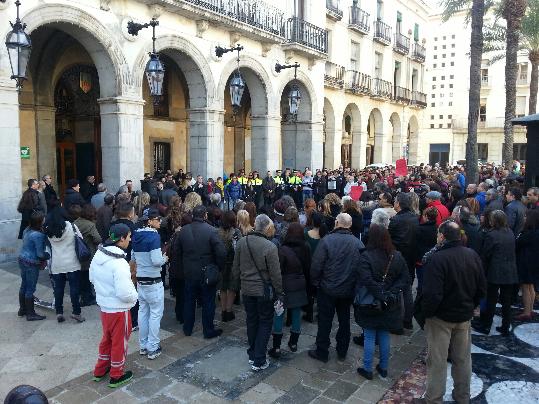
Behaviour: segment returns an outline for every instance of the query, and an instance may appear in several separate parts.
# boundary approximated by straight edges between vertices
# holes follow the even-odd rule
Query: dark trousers
[[[184,306],[183,315],[184,319],[183,330],[186,335],[190,335],[194,326],[196,305],[197,297],[200,297],[202,301],[202,318],[203,332],[204,336],[209,336],[213,333],[214,329],[215,302],[216,288],[215,286],[210,287],[202,284],[199,280],[185,280],[184,293]]]
[[[74,315],[80,315],[81,313],[79,283],[80,285],[80,271],[56,274],[52,274],[53,287],[55,303],[56,314],[63,314],[63,301],[66,281],[69,283],[70,297]]]
[[[274,309],[272,301],[265,300],[263,297],[256,297],[243,295],[243,301],[246,312],[246,321],[248,341],[249,347],[247,351],[250,360],[254,361],[254,366],[260,366],[264,364],[266,360],[266,355],[267,347],[273,324]]]
[[[184,307],[184,299],[185,299],[184,295],[185,283],[183,279],[173,278],[171,276],[170,280],[171,288],[175,296],[175,313],[177,321],[183,323],[184,319],[183,315]]]
[[[319,355],[324,358],[328,358],[329,354],[330,340],[330,335],[334,316],[336,311],[339,324],[338,331],[336,335],[336,349],[339,356],[346,356],[349,345],[351,335],[350,328],[350,310],[352,302],[352,298],[335,298],[325,293],[320,289],[318,293],[318,331],[316,339],[317,350]]]
[[[89,271],[82,271],[81,269],[80,274],[80,284],[79,286],[81,299],[86,302],[88,302],[94,299],[92,288],[91,284],[89,280]]]
[[[511,323],[511,304],[513,285],[503,285],[488,283],[487,288],[486,309],[481,314],[481,321],[485,327],[490,328],[492,324],[496,306],[499,296],[502,307],[502,328],[509,330]]]
[[[139,304],[138,299],[136,303],[130,310],[132,327],[137,327],[138,325],[138,318]]]

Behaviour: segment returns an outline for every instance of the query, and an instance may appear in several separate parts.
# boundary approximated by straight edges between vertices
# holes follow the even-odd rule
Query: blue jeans
[[[203,333],[205,337],[210,337],[214,330],[215,330],[214,325],[215,306],[216,286],[210,287],[206,285],[202,285],[199,280],[185,280],[184,297],[184,304],[183,313],[184,321],[183,330],[186,335],[191,335],[194,326],[196,305],[196,299],[200,296],[202,303],[202,317]]]
[[[19,294],[24,294],[25,298],[32,298],[36,290],[36,287],[39,276],[39,267],[37,266],[24,264],[19,261],[19,265],[21,272],[21,284]]]
[[[260,366],[264,364],[266,360],[267,345],[270,337],[274,314],[273,302],[262,297],[247,296],[243,294],[243,300],[246,313],[246,321],[248,341],[249,347],[247,351],[250,360],[254,361],[254,366]]]
[[[388,370],[388,365],[390,350],[390,336],[389,331],[383,330],[364,329],[364,350],[363,367],[367,372],[372,372],[373,366],[373,359],[375,348],[375,342],[376,338],[378,336],[380,357],[380,367],[384,370]]]
[[[70,296],[74,315],[81,315],[80,296],[79,286],[80,280],[80,271],[56,274],[52,274],[52,281],[54,294],[56,314],[63,314],[63,302],[66,280],[69,284]]]
[[[305,200],[311,198],[313,198],[313,190],[303,190],[303,203],[305,203]]]
[[[299,334],[301,331],[301,308],[294,308],[290,309],[292,318],[292,324],[290,329],[291,331]],[[286,310],[279,316],[275,315],[273,322],[273,334],[282,334],[283,325],[284,317]]]
[[[160,339],[159,335],[160,329],[160,323],[163,315],[164,305],[164,290],[163,283],[159,282],[151,285],[145,285],[137,284],[137,288],[139,304],[138,320],[139,332],[139,341],[140,349],[145,349],[150,352],[156,350],[160,345]]]

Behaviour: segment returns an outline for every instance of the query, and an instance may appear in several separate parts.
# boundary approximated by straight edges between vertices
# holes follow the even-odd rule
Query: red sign
[[[396,161],[396,175],[399,176],[404,176],[408,175],[407,164],[406,159],[400,159]]]
[[[351,186],[351,190],[349,195],[354,201],[358,201],[360,198],[363,192],[363,187],[361,186]]]

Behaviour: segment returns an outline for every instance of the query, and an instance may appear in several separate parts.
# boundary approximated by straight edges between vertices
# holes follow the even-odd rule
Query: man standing
[[[64,209],[69,212],[72,205],[78,205],[82,207],[86,203],[85,199],[81,196],[80,191],[80,184],[78,179],[70,179],[68,182],[68,187],[65,192],[63,204]]]
[[[52,209],[55,205],[56,207],[56,202],[58,201],[58,197],[56,192],[53,187],[52,183],[52,179],[50,175],[46,174],[42,178],[46,185],[44,191],[45,198],[47,206],[47,211],[53,210]]]
[[[98,192],[97,187],[95,183],[95,177],[92,175],[90,175],[86,177],[86,181],[83,182],[80,187],[80,192],[83,198],[89,203],[91,199],[93,195],[94,195]]]
[[[164,185],[164,189],[162,193],[162,200],[164,205],[168,207],[170,203],[171,198],[178,195],[177,191],[174,189],[175,185],[173,180],[167,180]]]
[[[183,331],[186,336],[191,336],[195,320],[196,300],[200,295],[202,302],[202,321],[204,338],[209,339],[222,335],[222,330],[214,328],[216,285],[208,285],[202,282],[203,270],[207,265],[217,265],[222,273],[224,267],[226,252],[225,247],[216,229],[207,223],[207,208],[200,204],[192,210],[193,222],[183,227],[178,234],[178,241],[174,244],[178,247],[175,252],[177,264],[185,279],[184,304],[184,318]]]
[[[273,179],[274,179],[276,187],[275,190],[275,196],[273,201],[277,201],[279,199],[283,196],[284,183],[282,175],[282,170],[276,170],[276,174]]]
[[[264,200],[264,205],[271,207],[273,204],[275,196],[276,184],[276,180],[271,176],[271,171],[267,171],[267,175],[262,182],[262,188]]]
[[[495,188],[490,188],[486,193],[486,201],[485,208],[483,212],[482,216],[487,216],[489,212],[496,210],[504,210],[503,201],[498,192]]]
[[[281,272],[277,247],[270,240],[274,237],[275,229],[273,223],[267,215],[262,214],[256,217],[254,231],[239,240],[237,244],[232,270],[232,283],[238,290],[241,278],[241,288],[246,314],[247,333],[249,346],[247,351],[253,371],[260,371],[265,369],[270,365],[266,358],[267,346],[273,323],[274,308],[273,297],[268,295],[268,286],[271,285],[276,297],[280,297],[283,293]]]
[[[478,185],[477,190],[477,194],[474,198],[478,201],[480,208],[480,212],[478,213],[482,214],[483,213],[486,206],[486,192],[489,188],[487,184],[488,183],[482,182]]]
[[[104,199],[107,193],[107,189],[104,183],[99,183],[97,187],[97,194],[93,195],[91,198],[91,203],[94,207],[97,210],[104,205]]]
[[[103,206],[97,209],[96,216],[96,227],[101,237],[103,241],[107,239],[111,221],[114,215],[113,209],[114,199],[114,194],[106,194],[103,201]]]
[[[361,251],[364,247],[363,243],[351,233],[352,220],[351,216],[345,213],[340,213],[336,218],[334,230],[328,235],[321,239],[315,251],[312,261],[310,276],[312,285],[318,289],[318,331],[316,339],[316,349],[308,351],[309,356],[323,362],[328,362],[329,357],[330,337],[335,312],[338,314],[339,328],[336,337],[336,349],[339,359],[344,360],[347,354],[350,340],[350,309],[353,299],[356,280],[355,270],[359,264]]]
[[[528,189],[527,194],[528,205],[528,209],[534,209],[539,208],[539,187],[533,187]]]
[[[440,201],[441,197],[441,193],[437,191],[431,191],[426,194],[426,208],[433,207],[436,209],[437,213],[436,222],[436,226],[438,226],[444,221],[449,218],[450,215],[448,210]]]
[[[486,282],[480,257],[472,250],[461,245],[461,229],[455,222],[446,221],[438,228],[436,251],[430,255],[425,265],[423,288],[421,303],[422,313],[426,319],[425,326],[428,347],[427,360],[427,386],[425,397],[427,403],[442,403],[445,392],[448,351],[451,346],[450,355],[454,385],[452,396],[457,403],[468,403],[470,399],[471,365],[471,333],[470,322],[475,308],[486,294]]]
[[[134,232],[132,243],[132,259],[136,264],[136,270],[137,288],[139,300],[139,310],[138,317],[139,333],[140,355],[147,355],[147,359],[154,359],[161,355],[161,350],[159,334],[164,305],[164,289],[161,276],[161,267],[168,261],[168,257],[161,252],[161,241],[158,231],[161,219],[160,213],[155,209],[149,208],[144,211],[142,218],[143,227]]]
[[[512,188],[507,191],[506,198],[508,203],[505,209],[505,212],[507,216],[509,229],[510,227],[516,238],[520,233],[524,226],[526,209],[525,205],[521,201],[522,196],[522,192],[517,188]]]
[[[199,175],[196,179],[196,183],[194,186],[194,190],[201,198],[203,205],[207,205],[209,201],[208,196],[208,191],[207,187],[204,183],[203,177]]]

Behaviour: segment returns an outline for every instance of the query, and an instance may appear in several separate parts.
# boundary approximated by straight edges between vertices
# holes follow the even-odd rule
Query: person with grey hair
[[[373,212],[371,220],[371,225],[376,224],[388,229],[390,221],[390,216],[385,208],[378,208],[373,211]]]
[[[210,204],[215,206],[216,207],[220,207],[221,199],[221,195],[218,193],[213,193],[209,195]]]
[[[103,183],[99,183],[97,187],[97,193],[91,197],[91,201],[90,202],[94,207],[97,211],[100,207],[104,205],[104,199],[107,193],[107,188],[105,184]]]
[[[326,236],[320,240],[312,259],[310,277],[312,285],[318,289],[318,330],[316,340],[316,348],[307,352],[311,358],[327,363],[329,359],[330,335],[334,317],[337,312],[339,327],[336,337],[336,349],[339,359],[345,360],[349,346],[351,334],[350,329],[350,310],[353,299],[356,279],[356,270],[359,264],[360,253],[364,248],[363,243],[353,235],[350,229],[352,225],[352,217],[346,213],[339,213],[336,218],[334,230]]]
[[[497,189],[491,187],[486,193],[485,200],[486,198],[485,207],[482,216],[485,217],[491,212],[495,210],[503,210],[503,201]]]
[[[283,292],[281,271],[277,247],[271,240],[274,234],[274,228],[273,223],[267,215],[261,214],[256,217],[254,231],[241,238],[237,243],[232,269],[231,282],[235,290],[240,290],[240,283],[246,315],[247,334],[249,347],[247,351],[249,362],[253,371],[260,371],[268,368],[269,362],[266,357],[267,347],[272,329],[274,310],[274,296],[280,300]]]
[[[535,209],[539,208],[539,187],[532,187],[528,189],[526,194],[527,200],[528,209]]]

